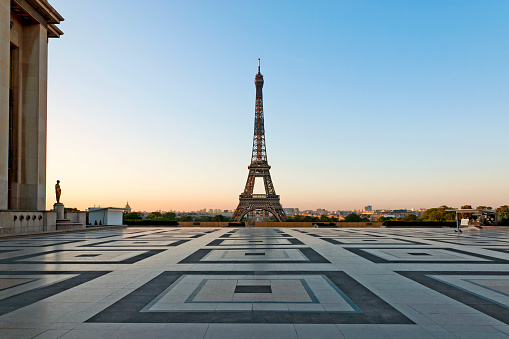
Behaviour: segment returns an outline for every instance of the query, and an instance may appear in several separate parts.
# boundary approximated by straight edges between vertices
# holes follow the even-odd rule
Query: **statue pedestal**
[[[54,205],[54,209],[57,213],[57,220],[63,220],[64,218],[64,205],[61,203],[55,203]]]

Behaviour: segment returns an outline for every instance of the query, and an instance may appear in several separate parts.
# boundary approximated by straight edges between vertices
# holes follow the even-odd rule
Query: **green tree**
[[[139,214],[135,212],[130,212],[132,213],[125,213],[123,216],[124,220],[141,220],[142,218]]]
[[[394,219],[390,217],[386,217],[382,215],[377,218],[377,222],[384,222],[393,220]]]
[[[366,218],[363,218],[358,215],[354,213],[350,213],[352,214],[347,215],[344,220],[346,222],[357,222],[370,221]]]
[[[416,215],[412,214],[408,214],[410,215],[407,215],[401,219],[402,221],[409,222],[414,222],[419,220]]]
[[[171,221],[176,220],[176,214],[172,212],[167,212],[163,214],[162,213],[162,218],[163,220],[167,220]]]
[[[505,205],[498,207],[496,210],[503,219],[509,219],[509,205]]]
[[[477,206],[476,209],[483,209],[492,210],[492,207],[481,205],[482,206]]]
[[[322,215],[319,217],[319,221],[322,222],[330,222],[330,220],[328,216],[326,215]]]
[[[202,222],[207,222],[211,221],[212,217],[208,216],[200,216],[196,218],[195,217],[195,221]]]
[[[443,205],[437,208],[431,208],[426,210],[421,218],[424,221],[455,221],[456,216],[455,212],[446,212],[447,209],[451,209],[452,208],[445,205]]]
[[[230,219],[222,215],[219,214],[212,217],[211,221],[220,222],[226,222]]]
[[[319,221],[319,219],[318,217],[306,216],[300,215],[296,215],[292,217],[288,217],[287,221],[300,222],[314,222]]]
[[[180,221],[184,222],[189,221],[193,221],[193,217],[189,215],[185,215],[180,217]]]
[[[64,207],[64,210],[65,212],[72,211],[70,212],[75,211],[79,211],[77,208],[73,207],[72,208]]]
[[[162,220],[162,214],[159,212],[152,212],[146,216],[145,219],[148,220]]]

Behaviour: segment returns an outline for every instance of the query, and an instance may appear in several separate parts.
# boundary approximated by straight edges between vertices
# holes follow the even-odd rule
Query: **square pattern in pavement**
[[[159,337],[213,338],[326,338],[392,337],[447,338],[480,337],[509,338],[509,232],[504,230],[465,230],[461,235],[450,229],[304,228],[206,228],[135,227],[125,229],[93,231],[2,240],[0,254],[0,338],[79,338],[102,337],[116,338]]]

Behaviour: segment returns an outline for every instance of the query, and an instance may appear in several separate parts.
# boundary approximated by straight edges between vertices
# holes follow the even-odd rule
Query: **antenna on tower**
[[[258,58],[258,73],[260,73],[260,58]]]

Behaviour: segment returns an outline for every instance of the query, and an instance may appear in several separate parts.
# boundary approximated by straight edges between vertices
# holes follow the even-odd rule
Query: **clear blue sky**
[[[257,58],[261,58],[264,80],[264,107],[268,158],[275,187],[284,207],[340,209],[354,209],[369,204],[376,208],[414,208],[464,204],[498,206],[509,203],[509,19],[509,1],[498,1],[219,1],[49,0],[64,18],[62,39],[50,39],[48,105],[48,206],[52,204],[54,180],[61,179],[63,203],[83,209],[96,204],[122,207],[128,199],[134,210],[194,210],[204,208],[235,209],[247,178],[252,142]]]

